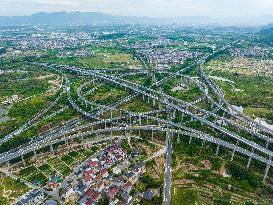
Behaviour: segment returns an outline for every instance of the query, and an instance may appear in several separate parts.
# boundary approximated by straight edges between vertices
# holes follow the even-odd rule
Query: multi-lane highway
[[[110,136],[117,132],[138,131],[150,131],[153,138],[153,132],[166,132],[166,156],[164,190],[164,204],[171,204],[171,181],[172,149],[173,139],[179,135],[185,137],[198,139],[216,144],[218,148],[222,146],[231,150],[232,158],[236,152],[243,154],[249,159],[248,167],[252,159],[265,163],[266,167],[264,178],[266,180],[269,169],[273,164],[271,160],[273,153],[269,144],[273,142],[273,131],[257,123],[241,113],[235,112],[231,112],[232,106],[226,101],[222,92],[213,80],[208,77],[204,71],[202,65],[205,59],[202,59],[195,64],[201,64],[200,69],[200,78],[194,78],[184,75],[182,71],[175,73],[164,71],[153,71],[166,74],[166,77],[153,83],[152,87],[146,87],[125,79],[126,76],[143,75],[150,75],[151,71],[146,69],[136,71],[132,70],[125,72],[119,69],[99,69],[91,70],[67,66],[42,64],[49,69],[61,70],[64,73],[68,72],[74,75],[84,76],[87,80],[72,94],[69,78],[64,75],[65,82],[63,86],[64,91],[49,107],[42,111],[31,119],[24,125],[0,140],[0,144],[4,144],[15,136],[20,137],[20,133],[30,128],[34,125],[45,119],[49,119],[57,114],[67,109],[66,105],[52,113],[48,113],[59,101],[62,97],[66,97],[69,104],[76,111],[81,114],[80,118],[72,119],[62,126],[56,127],[41,135],[37,136],[33,136],[33,139],[25,144],[0,154],[0,164],[7,162],[30,153],[36,153],[36,151],[45,147],[51,147],[52,151],[54,144],[61,143],[76,139],[82,139],[104,133]],[[161,85],[165,82],[174,78],[180,79],[180,83],[197,86],[202,94],[199,98],[191,102],[187,102],[167,94],[162,89]],[[100,87],[107,84],[127,90],[128,95],[114,102],[105,105],[96,103],[89,100],[87,96],[92,94]],[[136,98],[142,99],[158,109],[147,112],[138,113],[123,109],[119,106]],[[188,122],[197,122],[201,125],[214,132],[206,132],[201,129],[193,128]],[[206,102],[212,109],[206,109],[199,106],[202,101]],[[103,114],[107,112],[111,115],[105,119]],[[250,137],[244,137],[241,133],[247,133]],[[167,119],[161,116],[168,115]],[[118,116],[113,113],[119,113]],[[180,117],[180,121],[176,120]]]

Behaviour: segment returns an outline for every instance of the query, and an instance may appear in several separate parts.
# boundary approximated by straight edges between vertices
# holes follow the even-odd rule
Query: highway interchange
[[[64,77],[63,91],[50,106],[43,110],[21,127],[0,140],[1,145],[36,124],[41,120],[47,117],[49,110],[53,108],[60,99],[65,96],[70,106],[82,116],[71,120],[66,124],[52,129],[41,135],[35,137],[29,142],[7,152],[0,154],[0,164],[5,164],[12,160],[20,157],[24,162],[24,154],[33,153],[36,155],[36,151],[48,146],[52,152],[54,152],[53,145],[60,143],[67,143],[72,140],[96,135],[105,134],[112,137],[116,133],[121,131],[126,132],[137,131],[141,138],[141,131],[150,131],[152,136],[156,132],[166,132],[166,157],[164,191],[164,204],[171,204],[171,183],[172,144],[175,138],[184,137],[188,136],[190,144],[193,137],[195,138],[213,143],[217,146],[216,154],[218,154],[221,146],[230,149],[232,154],[231,161],[236,153],[240,153],[248,157],[248,164],[245,166],[249,167],[252,159],[265,163],[266,167],[263,179],[265,182],[270,168],[273,164],[272,160],[273,152],[270,148],[270,145],[273,141],[273,131],[263,126],[236,110],[226,101],[222,92],[213,80],[208,77],[203,68],[204,59],[197,61],[195,66],[199,67],[199,74],[198,78],[193,78],[183,74],[187,68],[176,73],[171,73],[167,71],[151,71],[147,69],[123,71],[118,69],[100,69],[90,70],[86,68],[79,68],[68,66],[41,64],[36,64],[46,68],[60,72]],[[186,102],[169,95],[162,90],[162,84],[173,78],[179,78],[181,83],[197,86],[202,93],[199,99],[192,102]],[[97,89],[105,84],[109,84],[120,89],[126,90],[129,94],[115,102],[105,105],[98,104],[89,100],[86,96],[92,94]],[[137,97],[146,102],[158,107],[158,109],[149,112],[137,113],[121,109],[120,105]],[[146,87],[125,79],[129,76],[144,75],[150,76],[154,78],[155,73],[163,73],[167,76],[159,81],[155,81],[151,87]],[[75,93],[71,93],[71,83],[67,74],[84,77],[87,81],[80,86]],[[192,128],[184,123],[187,122],[197,122],[221,134],[214,136],[211,132],[209,133]],[[210,105],[212,109],[205,109],[198,106],[198,103],[203,101]],[[54,114],[63,112],[68,106],[66,105],[61,109],[49,115],[54,118]],[[252,138],[246,138],[241,135],[241,132],[248,133]],[[180,122],[172,120],[175,116],[180,116]],[[166,119],[160,117],[161,113],[169,115]],[[89,87],[94,82],[99,85],[90,89]],[[110,117],[105,118],[104,113],[108,113]]]

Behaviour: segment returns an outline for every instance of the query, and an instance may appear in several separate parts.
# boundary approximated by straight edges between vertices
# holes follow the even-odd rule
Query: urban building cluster
[[[44,192],[40,190],[34,189],[25,194],[26,195],[21,196],[15,204],[16,205],[50,205],[55,205],[59,204],[54,200],[52,199],[48,199],[44,193]]]
[[[112,144],[103,150],[94,158],[90,159],[74,172],[73,176],[67,185],[61,192],[61,196],[64,200],[81,205],[88,205],[97,204],[101,200],[107,200],[112,205],[132,204],[131,203],[134,197],[131,192],[135,184],[145,171],[145,162],[133,164],[130,160],[130,156],[117,144]]]
[[[239,48],[229,49],[229,52],[232,57],[262,57],[266,57],[270,56],[270,51],[267,49],[259,47],[254,47],[252,48]]]
[[[147,49],[149,50],[144,50],[138,51],[138,54],[145,57],[150,63],[165,64],[183,64],[185,60],[190,59],[197,58],[195,57],[199,56],[199,53],[195,51],[182,51],[166,49]]]
[[[60,51],[58,55],[57,56],[57,57],[62,58],[80,57],[82,58],[83,57],[88,57],[92,55],[95,55],[93,54],[95,53],[90,50],[84,49],[80,49],[78,50],[64,50]]]

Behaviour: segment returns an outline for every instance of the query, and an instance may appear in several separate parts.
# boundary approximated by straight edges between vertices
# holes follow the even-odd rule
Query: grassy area
[[[195,205],[197,200],[197,191],[195,190],[189,190],[188,188],[188,190],[181,188],[180,188],[176,190],[174,197],[174,203],[172,204],[179,205]]]
[[[174,79],[167,81],[163,84],[164,90],[166,93],[179,99],[183,100],[187,102],[190,102],[196,100],[201,97],[202,92],[201,92],[197,86],[193,85],[186,85],[185,88],[180,89],[182,90],[178,90],[174,91],[173,88],[174,88],[179,84],[180,80],[178,79]]]
[[[272,204],[272,197],[269,197],[270,193],[267,188],[265,188],[261,182],[260,169],[246,169],[246,161],[242,160],[240,156],[235,156],[234,161],[230,162],[230,152],[226,151],[226,149],[220,149],[219,155],[215,156],[214,154],[216,147],[209,143],[206,143],[202,149],[200,148],[201,144],[200,140],[193,140],[191,144],[188,144],[188,139],[181,138],[182,143],[174,143],[173,162],[173,189],[174,199],[173,204],[246,204],[250,202],[256,204]],[[223,170],[231,176],[228,177],[224,177],[220,175],[220,169]],[[259,197],[260,193],[263,197]],[[207,166],[203,163],[206,162]]]
[[[4,100],[4,97],[9,97],[13,95],[17,95],[21,98],[24,98],[44,93],[49,89],[50,85],[49,80],[57,79],[56,75],[49,76],[48,73],[42,72],[36,72],[38,73],[30,72],[21,72],[17,71],[19,72],[13,72],[1,75],[0,76],[0,100]]]
[[[128,94],[128,92],[117,88],[114,88],[110,85],[105,85],[98,88],[98,89],[89,96],[88,95],[88,99],[96,103],[101,104],[106,104],[115,102],[122,98],[127,96]]]
[[[216,82],[220,87],[223,91],[226,99],[232,104],[242,106],[245,108],[244,112],[251,117],[255,118],[256,117],[260,117],[264,118],[269,121],[273,122],[272,112],[273,102],[273,91],[272,87],[273,83],[273,78],[261,76],[253,76],[241,75],[232,73],[228,73],[220,71],[213,71],[210,75],[219,76],[227,79],[232,82],[217,80]]]
[[[0,204],[3,205],[8,205],[13,203],[16,199],[31,189],[25,185],[24,184],[9,177],[0,177]]]
[[[30,166],[26,168],[24,168],[19,171],[18,176],[32,183],[39,183],[39,185],[45,185],[47,178],[42,171],[41,171],[33,165]]]
[[[55,169],[61,174],[65,177],[69,175],[72,170],[61,160],[59,158],[55,157],[56,158],[49,159],[47,162],[49,165]]]

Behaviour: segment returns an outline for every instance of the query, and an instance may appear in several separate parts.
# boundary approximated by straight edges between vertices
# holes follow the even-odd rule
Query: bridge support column
[[[81,140],[81,144],[84,145],[84,137],[82,135]]]
[[[270,167],[270,166],[271,165],[267,164],[265,169],[265,173],[263,178],[263,182],[265,182],[266,178],[267,178]]]
[[[37,153],[35,149],[33,152],[34,153],[34,157],[37,158]]]
[[[235,149],[233,149],[232,154],[231,160],[232,162],[235,154]],[[237,140],[236,145],[237,146],[239,144],[239,140]]]
[[[52,154],[54,154],[54,150],[52,145],[50,145],[50,150]],[[67,147],[68,145],[68,141],[66,141]]]
[[[190,136],[189,143],[190,145],[192,141],[192,136]]]
[[[195,116],[197,114],[197,110],[195,108],[194,112]],[[196,121],[196,119],[193,120]]]
[[[142,124],[142,120],[140,115],[139,117],[139,122],[140,126]]]
[[[247,165],[247,168],[251,167],[250,166],[250,162],[251,164],[252,157],[249,157]]]
[[[153,137],[154,133],[153,132],[153,128],[152,131],[152,140],[153,142]]]
[[[8,176],[10,176],[11,172],[12,174],[10,166],[10,162],[9,161],[7,162],[8,168]]]
[[[184,113],[182,113],[181,119],[181,123],[183,121],[184,117]]]
[[[21,158],[24,168],[26,165],[26,163],[22,154]]]
[[[268,148],[270,144],[269,139],[266,143],[266,148]]]
[[[248,169],[250,167],[251,159],[252,161],[252,156],[250,156],[248,160],[247,167]],[[254,148],[252,148],[252,153],[254,153]]]
[[[232,153],[231,160],[229,161],[233,161],[234,156],[235,154],[235,150],[233,150]]]
[[[217,145],[216,154],[217,156],[219,153],[220,145],[220,144]]]
[[[230,161],[233,161],[234,156],[235,152],[235,149],[233,149]],[[239,143],[239,140],[237,140],[236,147]]]

